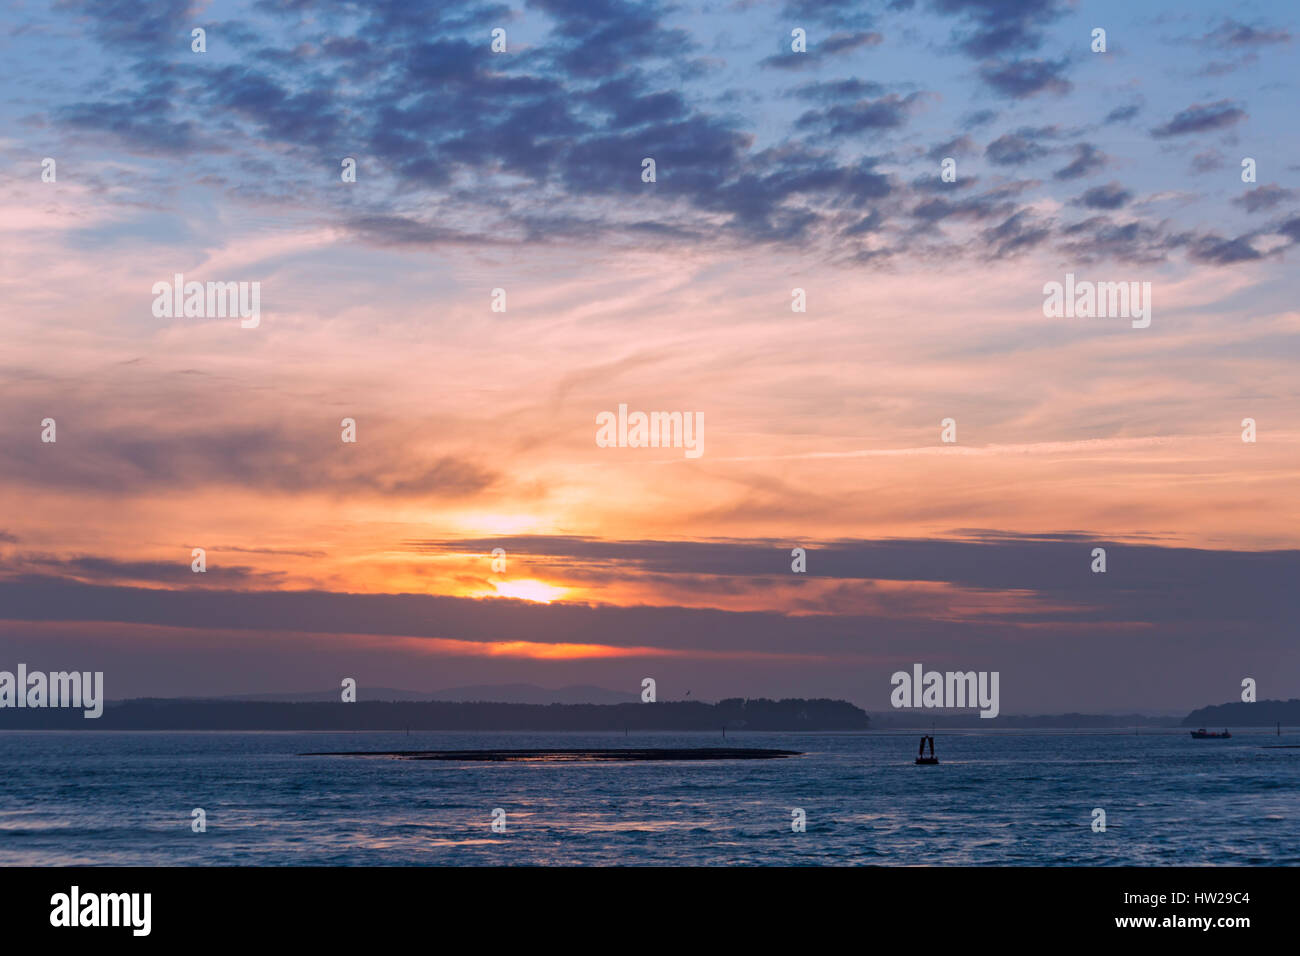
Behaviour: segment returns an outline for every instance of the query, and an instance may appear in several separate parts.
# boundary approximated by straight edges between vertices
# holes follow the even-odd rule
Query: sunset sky
[[[1175,711],[1237,699],[1242,677],[1257,679],[1260,699],[1300,697],[1300,385],[1300,140],[1296,125],[1298,8],[1292,3],[1109,2],[958,0],[654,3],[566,0],[513,3],[200,3],[10,3],[0,15],[0,488],[0,668],[103,670],[109,698],[325,690],[352,676],[365,686],[429,690],[479,683],[593,684],[634,693],[652,676],[662,698],[833,696],[883,711],[897,668],[999,670],[1003,713]],[[188,280],[260,282],[262,320],[154,317],[152,286],[179,273]],[[1043,286],[1065,278],[1151,283],[1152,320],[1045,317]],[[598,447],[596,416],[619,408],[703,413],[703,450]],[[807,574],[790,571],[793,547],[807,548]],[[1107,573],[1091,573],[1093,548],[1107,548]],[[207,53],[191,52],[192,28],[206,29]],[[191,572],[192,548],[206,549],[207,573]],[[1091,52],[1093,28],[1107,30],[1107,53]],[[793,28],[807,31],[808,52],[791,52]],[[343,158],[356,158],[356,183],[340,181]],[[490,51],[494,27],[507,30],[507,52]],[[356,420],[357,443],[341,441],[341,419]],[[57,442],[41,442],[44,418],[57,420]],[[956,159],[957,181],[939,179],[944,157]],[[941,442],[943,419],[955,419],[957,443]]]

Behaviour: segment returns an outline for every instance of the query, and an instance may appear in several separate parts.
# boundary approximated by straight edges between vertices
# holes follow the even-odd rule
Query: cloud
[[[1026,252],[1043,243],[1050,235],[1050,228],[1035,219],[1034,215],[1025,209],[1013,214],[997,226],[983,231],[982,238],[993,246],[992,258],[1007,258]]]
[[[985,82],[1001,95],[1016,99],[1024,99],[1046,91],[1061,95],[1069,92],[1074,87],[1064,76],[1066,65],[1065,61],[1049,61],[1041,59],[1028,59],[1009,62],[993,61],[980,65],[979,75]]]
[[[1282,203],[1294,199],[1297,194],[1295,190],[1282,187],[1276,184],[1267,184],[1258,186],[1233,199],[1233,203],[1242,207],[1249,213],[1271,210]]]
[[[612,75],[641,60],[681,57],[695,48],[690,35],[683,29],[665,27],[662,23],[664,8],[658,3],[633,3],[616,0],[595,4],[572,0],[530,0],[530,6],[544,10],[556,20],[555,38],[561,44],[556,61],[572,76],[591,77]],[[479,46],[488,56],[486,44]]]
[[[836,32],[820,41],[810,38],[806,52],[796,52],[786,49],[759,62],[760,67],[790,71],[802,70],[808,68],[817,69],[829,62],[831,58],[862,48],[878,46],[884,41],[882,34],[873,31]]]
[[[884,38],[880,33],[872,31],[858,31],[854,32],[841,32],[833,34],[825,40],[817,44],[818,50],[831,54],[854,50],[866,46],[878,46],[883,42]]]
[[[1049,151],[1032,140],[1018,133],[1007,133],[992,141],[985,150],[985,156],[988,161],[999,166],[1009,166],[1022,165],[1047,155]]]
[[[1293,244],[1300,244],[1300,217],[1294,217],[1280,224],[1275,230],[1278,234],[1283,235],[1290,239]]]
[[[1107,184],[1091,188],[1084,192],[1077,202],[1086,208],[1112,210],[1120,208],[1127,204],[1132,197],[1132,193],[1125,189],[1117,182],[1113,181]]]
[[[816,23],[834,27],[850,21],[869,26],[872,19],[863,0],[787,0],[781,11],[782,18],[792,20],[794,25],[804,22]]]
[[[248,587],[275,588],[281,584],[283,575],[273,572],[260,572],[246,566],[224,564],[222,550],[205,548],[206,572],[193,572],[191,549],[201,544],[178,546],[176,559],[171,561],[127,561],[108,557],[85,555],[66,557],[24,554],[5,562],[1,569],[8,575],[33,575],[52,576],[73,581],[103,584],[149,583],[201,588]]]
[[[1117,223],[1107,216],[1093,216],[1083,221],[1066,226],[1061,231],[1063,249],[1080,262],[1104,261],[1151,264],[1167,261],[1169,252],[1187,245],[1193,238],[1184,234],[1170,233],[1159,224],[1153,225],[1134,220],[1121,223]]]
[[[1141,107],[1137,105],[1127,105],[1112,109],[1105,118],[1104,122],[1108,124],[1112,123],[1123,122],[1136,117],[1141,110]]]
[[[911,210],[911,215],[926,222],[938,222],[949,218],[976,221],[1008,217],[1016,211],[1015,197],[1021,190],[1016,184],[1011,184],[997,187],[975,196],[959,200],[952,200],[943,195],[920,203]],[[945,189],[951,188],[953,184],[943,184]]]
[[[1075,154],[1073,159],[1069,164],[1053,173],[1053,178],[1060,181],[1068,181],[1086,176],[1105,167],[1109,161],[1109,157],[1103,152],[1089,143],[1080,143],[1075,145]]]
[[[96,20],[95,32],[107,45],[123,49],[139,55],[163,55],[169,48],[189,51],[190,31],[195,26],[209,26],[198,14],[202,5],[194,0],[154,0],[146,9],[131,0],[61,0],[56,5],[57,10]]]
[[[231,487],[289,494],[318,493],[333,495],[368,493],[410,499],[428,498],[453,499],[482,491],[494,485],[499,476],[468,459],[449,454],[429,457],[408,455],[399,442],[369,444],[365,455],[339,456],[339,432],[325,427],[315,436],[274,424],[211,424],[185,429],[107,424],[95,421],[92,413],[67,410],[59,415],[60,441],[55,445],[33,447],[31,442],[11,431],[0,436],[14,451],[0,459],[0,481],[75,491],[118,494]],[[70,427],[79,435],[75,443],[64,436]]]
[[[964,117],[962,121],[964,128],[968,129],[975,129],[986,125],[996,119],[999,115],[996,111],[988,109],[982,109],[973,112]]]
[[[174,119],[171,97],[175,89],[172,84],[158,83],[134,93],[106,100],[74,102],[54,109],[53,118],[62,125],[81,134],[92,133],[110,137],[131,150],[161,155],[191,153],[205,146],[199,124],[189,119]]]
[[[832,137],[851,137],[873,129],[895,129],[904,126],[909,118],[927,98],[926,94],[914,93],[904,97],[892,94],[873,100],[862,100],[851,105],[839,104],[823,110],[807,111],[795,123],[797,129],[817,129]]]
[[[486,243],[495,238],[487,235],[476,235],[399,215],[385,215],[375,214],[358,216],[344,222],[342,227],[360,240],[378,246],[438,246],[450,244]],[[498,233],[495,241],[505,241],[504,235]]]
[[[1300,570],[1300,552],[1205,550],[1113,542],[1083,534],[974,536],[961,540],[859,540],[808,542],[809,581],[926,582],[1003,597],[942,625],[930,619],[938,606],[951,606],[952,590],[922,592],[916,607],[892,625],[902,634],[1009,621],[1063,624],[1139,624],[1144,627],[1283,621],[1300,609],[1291,581]],[[419,594],[349,594],[317,590],[279,591],[138,588],[11,572],[0,584],[6,619],[18,621],[106,621],[186,628],[418,636],[489,642],[526,638],[531,641],[673,648],[707,647],[718,650],[788,651],[791,646],[824,654],[876,632],[890,614],[813,616],[703,608],[551,604]],[[544,558],[557,575],[570,569],[615,575],[663,575],[680,579],[741,577],[769,586],[790,577],[788,541],[614,541],[588,538],[538,536],[408,542],[408,547],[425,554],[485,554],[501,546],[512,556]],[[1087,572],[1093,546],[1106,546],[1111,562],[1122,561],[1124,575],[1095,576]],[[1009,599],[1026,593],[1043,600],[1025,605]],[[182,564],[182,581],[197,578]]]
[[[940,160],[947,157],[956,157],[973,154],[978,148],[977,144],[967,135],[963,134],[948,140],[937,144],[926,153],[927,157],[933,160]]]
[[[1242,237],[1228,239],[1215,235],[1208,235],[1200,238],[1190,245],[1189,254],[1194,261],[1213,265],[1227,265],[1261,259],[1262,255],[1251,246],[1248,238]]]
[[[980,58],[1017,51],[1033,51],[1043,42],[1043,28],[1061,16],[1065,6],[1057,0],[931,0],[931,8],[939,13],[960,16],[966,23],[954,31],[954,41],[963,52],[972,57]]]
[[[1191,163],[1191,171],[1197,174],[1205,174],[1223,169],[1226,165],[1226,157],[1219,151],[1215,149],[1210,149],[1198,153],[1193,156]]]
[[[510,22],[526,15],[498,2],[442,5],[417,17],[396,0],[339,9],[314,2],[262,3],[249,21],[223,23],[224,56],[194,59],[183,44],[194,8],[168,3],[154,21],[114,27],[119,6],[72,5],[125,63],[115,82],[98,94],[88,85],[41,116],[77,139],[164,160],[158,184],[175,189],[180,156],[216,199],[279,205],[284,212],[315,216],[333,234],[378,249],[519,248],[548,244],[607,243],[736,247],[763,244],[828,248],[844,264],[961,252],[973,234],[923,235],[907,220],[1004,222],[1022,210],[993,197],[935,202],[929,180],[905,185],[886,172],[906,156],[970,156],[978,147],[962,130],[980,129],[986,162],[1005,171],[1073,150],[1033,202],[1069,203],[1052,184],[1082,179],[1113,163],[1080,129],[996,128],[999,112],[983,107],[942,135],[914,130],[918,114],[940,96],[873,73],[791,84],[787,75],[762,76],[754,90],[730,89],[727,66],[701,32],[682,28],[688,13],[666,2],[541,0],[525,5],[535,40],[512,43],[509,56],[495,56],[483,38],[482,22]],[[1042,56],[1045,32],[1072,8],[1054,0],[926,0],[919,9],[953,20],[942,25],[993,93],[1014,100],[1070,92],[1072,60]],[[782,67],[911,41],[879,5],[790,3],[784,17],[812,25],[810,54],[773,58]],[[1228,127],[1246,115],[1233,99],[1193,105],[1152,131],[1157,138]],[[772,126],[744,110],[768,97],[804,104],[795,117]],[[364,189],[332,190],[340,154],[360,157]],[[1244,48],[1277,42],[1270,29],[1237,25],[1223,42]],[[1113,106],[1105,123],[1130,122],[1139,106]],[[882,138],[868,163],[859,156],[855,139]],[[640,182],[641,160],[656,159],[658,182]],[[969,196],[975,181],[965,174],[953,189]],[[203,231],[185,240],[202,254]]]
[[[1289,31],[1281,27],[1254,27],[1229,18],[1213,31],[1203,35],[1202,40],[1206,44],[1228,49],[1246,47],[1256,47],[1289,43],[1292,37]]]
[[[831,81],[818,81],[806,83],[794,88],[789,94],[798,98],[818,102],[836,102],[846,100],[857,100],[877,97],[885,93],[885,87],[878,82],[854,78]]]
[[[683,119],[691,112],[682,95],[676,91],[644,92],[646,84],[642,77],[635,75],[627,75],[603,82],[587,96],[588,101],[606,112],[609,117],[608,124],[615,129],[628,129],[652,123],[660,123]]]
[[[1198,591],[1205,581],[1220,579],[1252,583],[1300,605],[1300,597],[1289,592],[1289,575],[1300,572],[1300,550],[1252,552],[1182,548],[1153,544],[1117,544],[1085,532],[1010,533],[993,529],[954,529],[944,539],[846,539],[804,543],[811,556],[808,579],[926,581],[999,591],[1023,586],[1032,590],[1094,592],[1097,578],[1080,576],[1079,567],[1094,546],[1104,545],[1129,554],[1125,580],[1116,590],[1150,591],[1172,586]],[[664,574],[742,576],[764,579],[789,575],[790,543],[781,540],[723,539],[685,541],[644,539],[620,540],[574,535],[519,535],[461,539],[441,538],[408,540],[403,546],[416,553],[434,555],[486,555],[499,546],[511,555],[547,558],[550,568],[592,567],[610,571],[620,568]],[[1227,593],[1219,588],[1200,600],[1217,603]]]
[[[1176,114],[1170,121],[1152,129],[1151,133],[1154,137],[1162,138],[1229,128],[1247,117],[1247,113],[1240,106],[1232,101],[1225,99],[1211,103],[1203,104],[1194,104]]]

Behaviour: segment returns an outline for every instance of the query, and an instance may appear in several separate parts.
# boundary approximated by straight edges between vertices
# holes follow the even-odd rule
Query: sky
[[[1003,713],[1176,712],[1237,699],[1248,676],[1263,699],[1300,697],[1297,361],[1300,356],[1300,141],[1294,120],[1298,18],[1295,4],[964,0],[673,3],[567,0],[510,3],[107,2],[0,6],[0,513],[0,668],[103,670],[109,698],[321,690],[341,683],[425,690],[480,683],[593,684],[634,693],[652,676],[660,698],[835,697],[884,711],[896,669],[999,671]],[[157,315],[154,287],[179,273],[189,281],[259,283],[260,319]],[[620,407],[703,416],[702,449],[601,446],[595,422]],[[1150,321],[1045,314],[1045,285],[1067,278],[1149,288]]]

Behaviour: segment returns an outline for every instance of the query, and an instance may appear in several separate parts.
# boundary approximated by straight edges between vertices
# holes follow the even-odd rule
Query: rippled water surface
[[[939,766],[913,766],[916,736],[772,734],[711,735],[637,734],[396,734],[0,732],[0,864],[456,864],[1080,864],[1101,865],[1300,863],[1300,749],[1267,749],[1271,744],[1300,744],[1300,736],[1240,733],[1227,741],[1193,741],[1184,733],[1141,735],[937,734]],[[788,748],[806,755],[789,759],[675,763],[464,763],[298,755],[304,751],[335,750],[724,746]],[[191,832],[191,810],[207,810],[207,832]],[[1092,832],[1092,811],[1099,806],[1108,814],[1105,833]],[[806,810],[807,832],[791,832],[792,809]],[[506,833],[490,829],[493,808],[506,810]]]

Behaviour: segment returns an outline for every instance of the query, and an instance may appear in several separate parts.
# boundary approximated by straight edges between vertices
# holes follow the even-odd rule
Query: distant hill
[[[426,699],[445,701],[468,701],[534,704],[606,704],[639,703],[639,693],[614,691],[603,687],[584,685],[575,685],[552,689],[529,684],[506,684],[502,685],[476,685],[446,689],[435,693]]]
[[[432,692],[380,687],[357,687],[358,701],[468,701],[533,704],[606,704],[639,702],[639,693],[619,692],[596,686],[576,685],[552,689],[530,684],[515,684],[463,686]],[[340,700],[340,689],[328,688],[320,691],[265,693],[221,696],[216,698],[196,698],[235,701],[282,702],[334,702]]]
[[[284,702],[142,698],[107,704],[100,719],[86,720],[79,709],[0,709],[0,730],[34,729],[95,730],[212,730],[373,731],[431,730],[460,731],[718,731],[722,729],[758,731],[829,731],[869,729],[868,714],[846,701],[790,699],[782,700],[733,698],[714,704],[678,701],[674,702],[612,704],[560,704],[464,703],[433,701]]]
[[[1181,721],[1181,726],[1194,728],[1272,726],[1279,723],[1285,726],[1300,726],[1300,700],[1291,699],[1286,701],[1276,700],[1266,700],[1249,703],[1239,701],[1205,707],[1195,710]]]
[[[341,689],[327,689],[318,691],[296,692],[277,692],[193,698],[195,700],[209,700],[255,702],[332,702],[340,700]],[[427,701],[433,698],[429,692],[377,687],[357,687],[358,699],[374,701]]]

